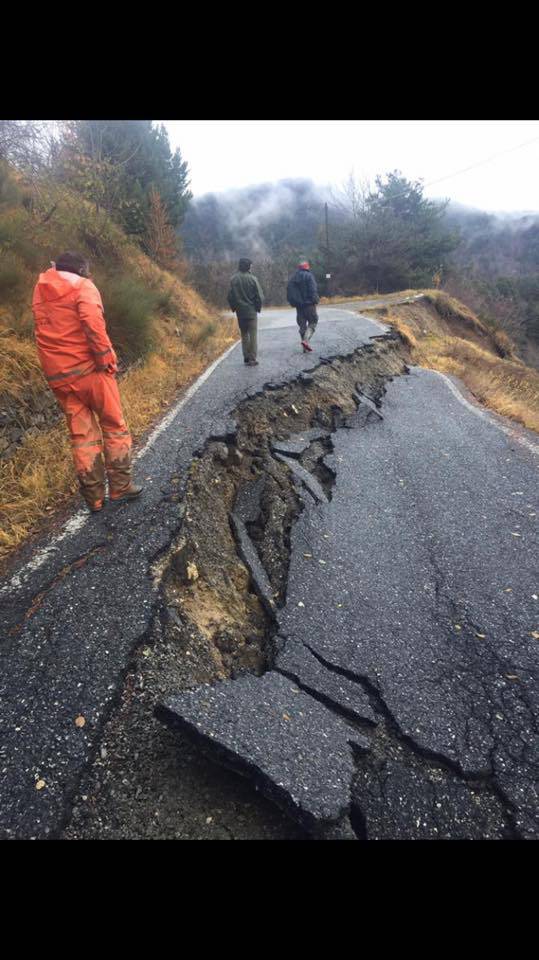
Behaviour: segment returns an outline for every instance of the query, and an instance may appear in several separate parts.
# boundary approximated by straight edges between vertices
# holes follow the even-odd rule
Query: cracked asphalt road
[[[504,808],[497,831],[506,819],[517,836],[536,837],[539,823],[537,797],[537,715],[539,706],[537,664],[539,616],[538,458],[457,401],[442,378],[430,371],[412,369],[410,376],[397,379],[389,387],[383,406],[384,421],[366,430],[339,432],[334,440],[338,471],[332,504],[307,510],[295,526],[287,606],[280,616],[279,633],[303,644],[331,668],[353,678],[372,694],[372,702],[395,736],[411,745],[416,758],[436,761],[463,783],[481,781]],[[390,764],[382,762],[363,774],[353,793],[359,809],[369,806],[368,835],[424,836],[423,818],[418,828],[415,813],[425,791],[425,776],[400,787],[401,801],[396,819],[386,824],[387,800],[374,810],[365,801],[382,780],[397,781],[403,770],[389,772]],[[467,830],[455,821],[452,835],[474,835],[472,823]]]
[[[422,370],[392,382],[383,403],[384,421],[362,429],[340,430],[333,436],[337,476],[331,504],[310,502],[294,528],[287,604],[279,614],[278,633],[294,652],[275,666],[294,681],[287,687],[275,670],[264,677],[265,705],[273,681],[279,691],[278,710],[286,710],[287,689],[302,689],[301,755],[310,760],[306,711],[310,701],[317,731],[324,730],[324,709],[328,717],[325,749],[315,749],[307,783],[319,782],[324,803],[307,804],[307,820],[328,808],[337,769],[340,811],[349,797],[355,833],[368,837],[534,837],[537,831],[537,639],[539,611],[537,456],[460,403],[441,376]],[[236,347],[170,421],[139,460],[138,474],[148,485],[143,502],[112,508],[79,526],[13,574],[0,593],[2,625],[0,699],[0,832],[5,837],[56,836],[66,824],[80,778],[98,748],[101,729],[116,703],[131,656],[150,629],[158,601],[149,568],[170,545],[181,525],[172,480],[183,476],[193,455],[241,401],[271,381],[286,381],[317,364],[321,356],[343,356],[382,332],[378,324],[339,308],[324,308],[312,358],[297,351],[297,330],[291,311],[265,314],[260,336],[261,366],[246,370]],[[236,688],[225,747],[251,769],[253,751],[266,778],[278,779],[279,755],[260,761],[269,728],[256,726],[257,677]],[[243,695],[255,718],[238,748],[234,723]],[[193,718],[202,739],[208,739],[202,718]],[[351,726],[350,703],[360,720]],[[79,729],[74,720],[81,715],[87,723]]]
[[[144,498],[130,505],[109,505],[103,513],[90,518],[84,511],[75,515],[56,539],[30,545],[0,587],[0,835],[7,838],[56,837],[69,819],[72,801],[83,773],[96,754],[103,725],[117,702],[133,651],[143,642],[156,612],[157,596],[150,566],[169,548],[181,525],[174,481],[184,476],[192,458],[241,400],[261,390],[266,382],[291,379],[316,364],[321,354],[332,356],[350,352],[381,332],[379,325],[341,308],[322,311],[315,354],[305,357],[299,348],[297,327],[291,312],[266,312],[260,329],[260,367],[246,369],[237,345],[205,381],[167,416],[164,426],[142,452],[136,474],[145,485]],[[74,724],[79,716],[85,719],[84,727]]]

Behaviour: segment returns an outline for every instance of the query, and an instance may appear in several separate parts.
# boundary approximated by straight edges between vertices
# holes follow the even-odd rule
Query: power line
[[[500,151],[485,159],[470,165],[456,172],[437,179],[424,184],[422,189],[426,189],[430,187],[454,178],[492,162],[498,158],[525,148],[539,142],[539,136],[513,147]],[[343,209],[327,202],[325,202],[325,211],[326,243],[327,252],[329,255],[329,226],[328,209],[330,205],[336,209]],[[391,204],[394,200],[407,196],[409,191],[408,190],[387,198],[384,205]],[[379,205],[383,206],[384,202]]]
[[[454,178],[492,162],[498,158],[525,148],[539,142],[539,136],[530,140],[510,148],[501,151],[456,172],[423,184],[423,189],[425,189]],[[402,197],[407,196],[409,191],[403,191],[402,193],[393,195],[385,201],[386,204]],[[337,209],[342,209],[334,204],[329,204]]]
[[[425,187],[429,187],[461,175],[496,160],[500,157],[527,147],[539,142],[539,137],[534,138],[518,145],[499,152],[483,160],[477,162],[452,174],[450,174],[425,184]]]

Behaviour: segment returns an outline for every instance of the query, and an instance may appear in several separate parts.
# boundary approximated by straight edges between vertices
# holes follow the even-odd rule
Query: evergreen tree
[[[166,130],[163,126],[155,127],[151,120],[85,120],[69,122],[57,152],[56,165],[59,176],[116,219],[127,233],[142,240],[146,231],[150,208],[151,189],[157,190],[165,206],[168,220],[174,229],[181,224],[191,198],[188,165],[183,161],[179,148],[172,154]]]
[[[459,239],[456,233],[449,230],[444,222],[444,215],[447,204],[430,201],[424,197],[422,183],[409,181],[396,171],[383,178],[376,178],[376,189],[367,194],[362,203],[354,208],[354,212],[337,232],[336,241],[341,263],[338,272],[342,277],[346,286],[382,292],[410,287],[430,286],[445,263],[449,254],[458,245]]]

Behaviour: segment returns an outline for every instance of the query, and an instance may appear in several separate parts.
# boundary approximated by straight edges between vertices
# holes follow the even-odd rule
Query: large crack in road
[[[138,684],[132,675],[137,663],[136,652],[153,633],[159,618],[159,601],[151,568],[168,552],[181,527],[181,491],[193,456],[245,398],[258,395],[266,382],[279,379],[285,382],[309,371],[313,364],[298,348],[296,324],[278,314],[278,337],[271,328],[272,318],[268,315],[259,340],[265,361],[255,370],[244,369],[237,347],[210,368],[181,398],[137,455],[139,477],[145,484],[145,495],[137,504],[111,506],[91,519],[83,510],[70,517],[56,535],[47,534],[28,544],[15,559],[0,591],[0,835],[10,838],[57,837],[66,826],[79,800],[83,773],[101,759],[103,732],[132,694],[137,700]],[[339,309],[323,311],[318,341],[320,351],[329,358],[349,353],[380,331],[379,325]],[[194,813],[188,820],[187,833],[205,835]]]
[[[357,321],[332,310],[337,319],[323,325],[327,358],[307,369],[298,355],[277,352],[272,377],[247,391],[230,360],[187,405],[142,459],[149,486],[144,504],[108,513],[72,539],[61,539],[2,589],[6,604],[0,724],[3,728],[1,828],[5,836],[280,838],[454,838],[526,837],[536,835],[536,658],[537,606],[536,463],[487,421],[476,424],[433,373],[406,371],[397,339],[357,334]]]
[[[285,604],[290,556],[290,534],[307,501],[330,503],[336,473],[332,435],[339,430],[348,430],[379,421],[381,400],[387,380],[406,371],[397,340],[391,334],[344,357],[323,363],[288,383],[269,383],[260,394],[243,402],[231,415],[231,419],[217,427],[200,450],[178,495],[182,503],[182,528],[172,548],[154,568],[163,604],[152,642],[148,641],[132,674],[128,703],[118,711],[105,735],[105,757],[99,757],[82,791],[91,800],[77,806],[70,835],[79,836],[110,828],[113,805],[117,810],[124,780],[131,787],[134,772],[112,773],[109,753],[117,753],[117,742],[123,742],[122,756],[135,755],[140,766],[141,745],[156,738],[151,715],[139,712],[133,724],[132,691],[153,708],[157,689],[161,701],[173,692],[232,678],[256,679],[270,669],[276,658],[276,611]],[[159,786],[160,806],[175,794],[175,779],[162,773],[162,750],[156,749],[157,764],[142,746],[146,779]],[[312,724],[318,706],[312,705],[305,719],[305,734],[316,739],[317,726]],[[177,809],[167,824],[162,815],[157,830],[173,830],[178,816]],[[272,689],[270,711],[277,706],[278,693]],[[278,836],[289,835],[292,827],[278,827]],[[237,758],[229,758],[228,766],[237,771]],[[319,771],[313,768],[312,793],[314,789]],[[326,711],[319,710],[321,722],[327,723]],[[143,806],[141,787],[138,807]],[[179,752],[176,743],[170,753]]]
[[[519,836],[513,805],[494,777],[492,768],[465,770],[451,753],[426,746],[402,730],[375,682],[323,657],[309,643],[281,633],[280,648],[267,651],[269,631],[265,633],[265,658],[270,660],[262,682],[247,676],[233,683],[178,695],[157,709],[158,717],[192,738],[210,756],[253,778],[259,788],[315,835],[375,837],[513,838]],[[336,472],[325,474],[327,494],[313,474],[327,463],[331,435],[341,426],[360,428],[378,420],[382,386],[358,382],[353,361],[335,361],[330,371],[348,382],[348,397],[320,406],[317,375],[308,379],[315,399],[307,407],[288,385],[280,398],[287,408],[270,418],[262,416],[265,450],[260,449],[260,413],[254,401],[243,413],[243,446],[254,433],[259,441],[250,457],[231,518],[241,557],[249,569],[251,581],[266,613],[278,623],[274,610],[285,603],[281,576],[271,583],[266,571],[272,571],[272,557],[265,550],[260,528],[261,480],[272,475],[271,455],[286,465],[295,481],[304,487],[316,505],[327,503]],[[303,433],[283,438],[283,414],[303,418]],[[195,598],[189,609],[195,622],[202,605]],[[256,541],[250,539],[246,522],[256,526]],[[436,603],[440,604],[439,574],[436,570]],[[311,473],[297,463],[302,457],[309,461]],[[346,401],[356,405],[355,424]],[[265,511],[265,521],[275,513],[272,506]],[[313,553],[304,553],[304,560],[313,561]],[[195,564],[196,549],[191,548],[191,562]],[[253,469],[253,455],[262,470]],[[369,355],[373,368],[379,357]],[[294,523],[301,511],[292,509]],[[333,469],[336,458],[329,452]]]
[[[371,738],[371,751],[356,755],[358,775],[351,785],[352,819],[368,838],[455,838],[534,837],[537,833],[537,651],[536,642],[538,562],[537,537],[537,462],[491,426],[479,424],[448,397],[445,386],[434,373],[413,369],[411,376],[394,381],[384,399],[384,421],[375,429],[336,438],[336,453],[341,459],[332,507],[312,512],[298,522],[288,601],[278,623],[281,635],[305,646],[329,669],[363,689],[381,720]],[[303,556],[305,546],[333,572],[324,579]]]

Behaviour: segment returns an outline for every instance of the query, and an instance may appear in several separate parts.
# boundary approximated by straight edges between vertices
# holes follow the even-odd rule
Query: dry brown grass
[[[442,293],[430,290],[423,300],[411,305],[394,307],[381,311],[374,311],[383,322],[393,326],[408,349],[411,361],[416,364],[458,377],[481,403],[498,413],[514,420],[529,429],[539,432],[539,372],[525,365],[516,357],[513,343],[504,331],[487,328],[464,305]]]
[[[518,362],[502,359],[474,344],[455,337],[428,338],[418,346],[414,360],[424,366],[459,377],[478,400],[494,411],[512,419],[526,427],[539,433],[539,372]]]
[[[0,234],[9,238],[8,251],[2,254],[19,276],[20,282],[14,286],[3,289],[0,298],[0,326],[13,328],[17,334],[31,337],[33,328],[31,305],[32,293],[38,273],[49,268],[50,261],[62,250],[80,250],[88,255],[99,287],[104,278],[127,277],[140,282],[148,289],[169,296],[169,312],[171,319],[180,324],[204,319],[208,311],[207,303],[184,281],[185,270],[173,274],[163,270],[142,252],[139,246],[128,238],[104,210],[96,211],[95,206],[64,185],[44,180],[40,185],[39,196],[34,199],[35,210],[26,209],[16,191],[9,201],[0,202]],[[10,170],[9,176],[15,181],[22,182],[16,171]]]
[[[393,317],[389,316],[383,319],[389,323],[390,323],[400,336],[401,339],[411,352],[418,347],[418,341],[411,328],[404,320],[397,316]]]
[[[387,294],[373,294],[357,296],[350,296],[322,297],[320,301],[322,305],[329,305],[343,303],[358,303],[379,300],[398,300],[403,299],[417,295],[420,291],[414,290],[408,290]]]
[[[0,558],[20,543],[36,529],[38,522],[48,515],[55,506],[76,489],[66,429],[62,424],[31,438],[26,438],[15,455],[9,461],[0,463],[0,487],[2,494],[0,509]]]
[[[135,439],[143,434],[182,388],[186,386],[238,336],[233,319],[217,320],[204,300],[185,282],[183,274],[163,271],[129,240],[103,210],[99,211],[64,185],[43,181],[31,208],[24,203],[20,189],[5,193],[0,203],[0,231],[4,244],[7,237],[8,254],[3,251],[4,283],[0,297],[0,409],[27,405],[38,394],[48,394],[48,389],[41,372],[33,339],[32,292],[39,271],[48,269],[50,260],[64,249],[79,249],[89,255],[98,285],[102,281],[132,282],[134,291],[140,288],[150,294],[147,317],[143,315],[144,349],[151,346],[151,353],[122,379],[120,387],[126,414]],[[63,423],[26,438],[10,461],[0,461],[0,557],[36,530],[51,508],[70,496],[76,485],[65,427]],[[128,342],[138,329],[124,302],[119,317],[120,332]],[[10,174],[16,185],[23,185],[23,179],[13,169]],[[125,346],[116,335],[116,346]]]
[[[434,306],[439,317],[454,326],[459,325],[469,329],[469,330],[485,334],[487,331],[485,326],[469,308],[443,291],[435,290],[422,291],[425,300]]]
[[[35,347],[32,342],[19,340],[16,336],[3,336],[0,329],[0,400],[5,397],[17,399],[30,390],[34,392],[41,392],[47,387],[42,374]]]
[[[24,441],[15,455],[7,462],[0,463],[0,557],[4,557],[38,529],[55,507],[70,497],[77,490],[66,428],[64,422]],[[180,337],[161,334],[159,347],[141,366],[127,373],[120,385],[124,410],[135,440],[140,438],[170,404],[181,390],[185,388],[218,356],[237,339],[236,324],[228,318],[212,322],[206,316],[205,323],[198,320],[184,323]],[[20,362],[27,362],[34,372],[35,349],[31,343],[21,343]],[[12,390],[18,380],[10,377],[9,384]]]

